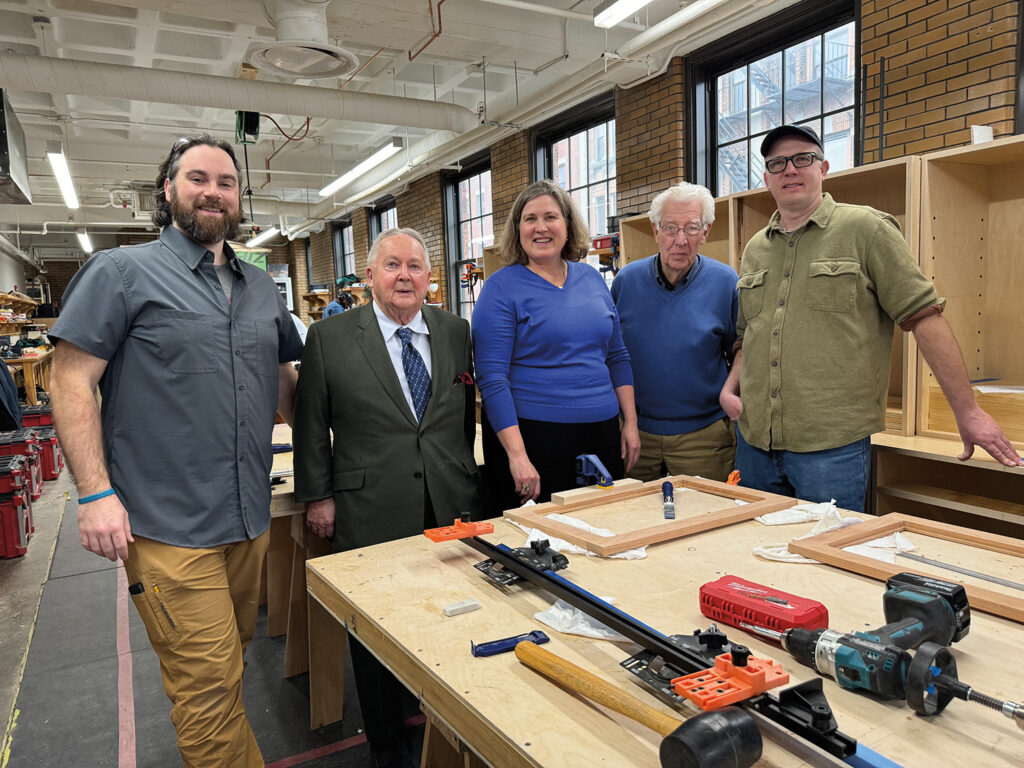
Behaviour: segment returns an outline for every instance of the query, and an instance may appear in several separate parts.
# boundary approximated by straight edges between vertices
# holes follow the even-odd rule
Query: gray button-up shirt
[[[258,536],[269,527],[271,436],[277,408],[279,364],[299,358],[302,344],[272,278],[255,266],[239,261],[228,245],[224,249],[233,273],[232,302],[227,301],[213,265],[213,254],[170,225],[155,242],[96,253],[75,276],[64,295],[63,310],[50,334],[109,362],[101,380],[103,441],[112,484],[128,511],[133,534],[178,546],[209,547]]]

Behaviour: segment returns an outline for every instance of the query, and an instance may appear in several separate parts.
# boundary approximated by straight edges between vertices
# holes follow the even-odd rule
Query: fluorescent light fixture
[[[319,191],[320,197],[327,197],[347,185],[372,168],[378,165],[402,149],[398,141],[392,140],[392,142],[385,146]]]
[[[265,229],[245,244],[245,248],[255,248],[256,246],[266,242],[275,235],[282,233],[277,227],[272,227],[269,229]]]
[[[594,25],[603,28],[609,28],[614,26],[650,3],[653,0],[606,0],[594,9]]]
[[[75,192],[67,161],[60,142],[52,141],[47,143],[47,156],[65,202],[68,209],[79,209],[79,201]]]
[[[94,249],[89,236],[86,230],[84,228],[76,230],[76,233],[80,246],[85,253],[92,253]]]

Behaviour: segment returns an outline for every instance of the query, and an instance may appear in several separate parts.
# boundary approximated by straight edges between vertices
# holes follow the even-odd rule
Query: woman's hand
[[[514,481],[515,492],[520,495],[521,503],[525,503],[529,500],[536,500],[540,493],[540,476],[524,452],[520,455],[510,456],[509,461],[510,470]]]
[[[625,470],[628,473],[636,463],[639,457],[641,445],[637,423],[623,423],[621,430],[621,458],[623,459]]]

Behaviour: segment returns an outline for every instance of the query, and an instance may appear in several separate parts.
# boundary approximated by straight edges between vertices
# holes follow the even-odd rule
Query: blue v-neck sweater
[[[635,385],[635,397],[639,430],[659,435],[682,434],[706,427],[725,415],[719,404],[719,394],[727,376],[732,347],[736,338],[737,274],[730,266],[700,255],[684,282],[669,290],[659,284],[656,255],[630,264],[619,270],[611,290],[620,318],[621,332],[630,356]]]
[[[472,315],[472,332],[478,385],[489,422],[496,432],[517,424],[519,418],[560,423],[586,423],[607,420],[620,412],[615,388],[633,383],[628,355],[620,334],[618,316],[603,277],[590,265],[569,261],[564,288],[558,288],[518,263],[504,267],[486,279]]]

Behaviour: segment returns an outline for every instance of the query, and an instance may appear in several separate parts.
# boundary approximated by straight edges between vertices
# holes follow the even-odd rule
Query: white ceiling
[[[518,129],[528,127],[616,85],[631,85],[659,72],[672,55],[681,55],[790,4],[794,0],[656,0],[631,20],[605,32],[590,22],[597,0],[241,0],[106,0],[0,0],[0,81],[26,133],[32,205],[0,205],[0,232],[33,258],[81,257],[68,234],[85,224],[99,247],[112,244],[115,233],[145,225],[144,213],[120,206],[135,191],[152,185],[156,167],[178,137],[205,130],[229,140],[234,138],[235,108],[271,115],[285,132],[305,137],[288,143],[267,116],[261,120],[259,141],[247,147],[256,221],[262,225],[315,226],[385,193],[398,193],[413,179],[451,165]],[[362,67],[351,77],[298,81],[242,70],[249,50],[275,40],[277,1],[326,9],[327,42],[355,53]],[[316,191],[393,138],[407,147],[380,169],[324,201]],[[46,141],[63,141],[82,206],[77,212],[66,209],[45,159]]]

